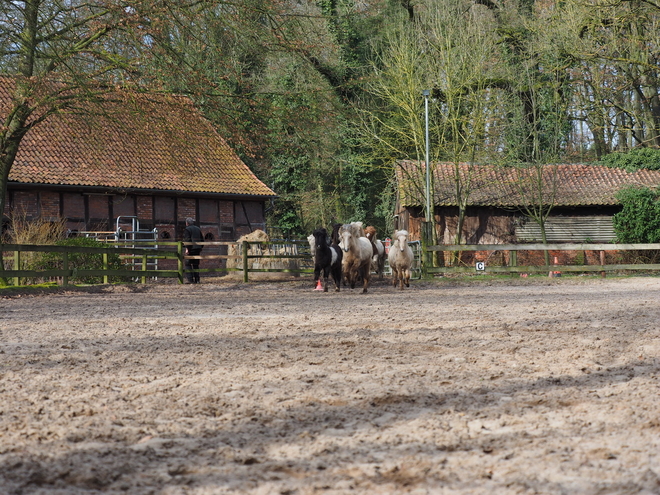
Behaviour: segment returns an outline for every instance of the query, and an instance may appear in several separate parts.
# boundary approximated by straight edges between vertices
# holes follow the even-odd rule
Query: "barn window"
[[[113,197],[112,205],[114,217],[130,217],[136,215],[134,197],[132,196],[123,196],[117,195]]]
[[[83,219],[85,218],[85,210],[84,197],[80,194],[72,194],[64,193],[63,196],[63,216],[68,218]]]
[[[97,220],[107,220],[109,216],[108,197],[104,195],[89,195],[89,215],[90,219]]]
[[[254,229],[255,224],[259,225],[263,223],[263,203],[251,201],[237,201],[235,204],[235,217],[237,225],[249,225]]]
[[[175,199],[170,197],[166,197],[156,196],[154,204],[154,212],[155,218],[157,222],[170,223],[175,223]]]
[[[200,223],[205,223],[216,224],[219,222],[218,209],[218,204],[216,200],[200,199],[199,202],[199,219]]]

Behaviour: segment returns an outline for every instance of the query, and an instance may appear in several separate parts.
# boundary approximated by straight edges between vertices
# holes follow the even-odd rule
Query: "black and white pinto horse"
[[[342,274],[342,262],[343,254],[341,249],[335,242],[331,245],[328,244],[327,232],[325,228],[318,228],[313,233],[314,242],[313,252],[315,265],[314,272],[314,282],[317,283],[321,275],[321,271],[323,271],[324,283],[324,292],[328,292],[328,283],[329,275],[331,275],[335,284],[335,291],[340,291],[340,287]]]

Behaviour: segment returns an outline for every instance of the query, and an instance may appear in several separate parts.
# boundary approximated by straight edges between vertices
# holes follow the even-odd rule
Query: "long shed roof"
[[[519,207],[525,204],[538,204],[540,183],[544,203],[556,206],[602,206],[619,204],[616,195],[622,188],[633,185],[637,186],[660,187],[660,171],[642,170],[631,172],[599,165],[581,164],[567,164],[547,165],[538,169],[532,168],[524,169],[462,163],[439,162],[431,164],[434,189],[432,203],[437,206],[457,206],[456,177],[460,177],[464,192],[469,197],[469,206]],[[423,206],[425,202],[425,163],[415,161],[400,161],[397,166],[396,172],[401,206]],[[537,170],[541,171],[537,177]]]
[[[268,197],[276,196],[274,192],[257,178],[254,174],[187,98],[181,97],[118,91],[104,95],[99,102],[85,103],[75,111],[63,111],[52,116],[28,132],[24,138],[9,177],[10,183],[43,184],[63,186],[91,186],[115,189],[139,189]],[[14,81],[10,78],[0,77],[0,116],[4,119],[10,106]]]

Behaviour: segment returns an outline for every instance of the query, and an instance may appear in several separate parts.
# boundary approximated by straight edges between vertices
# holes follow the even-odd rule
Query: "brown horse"
[[[371,226],[368,226],[364,229],[365,235],[371,242],[373,246],[373,254],[371,264],[371,271],[375,271],[380,280],[383,276],[386,254],[384,245],[377,237],[377,231],[375,227]]]

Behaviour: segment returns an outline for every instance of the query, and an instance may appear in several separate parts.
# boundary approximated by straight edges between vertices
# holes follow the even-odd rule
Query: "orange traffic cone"
[[[324,290],[323,287],[321,280],[319,278],[316,288],[313,290],[318,291],[320,291]]]
[[[549,275],[551,278],[556,277],[561,277],[561,272],[559,271],[551,271]],[[554,259],[554,265],[558,265],[558,257],[555,256]]]

